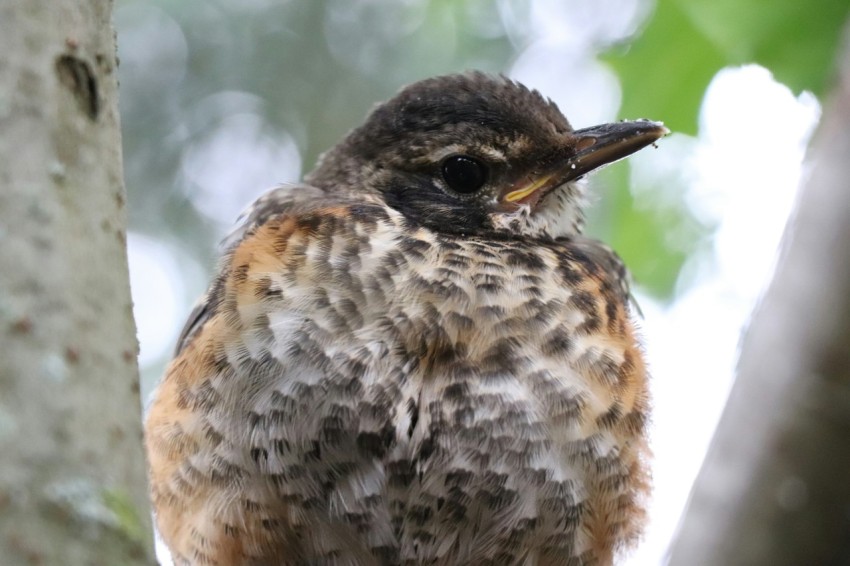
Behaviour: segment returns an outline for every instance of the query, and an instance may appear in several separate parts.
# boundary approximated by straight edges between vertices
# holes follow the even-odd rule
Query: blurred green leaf
[[[636,209],[630,191],[626,187],[615,201],[612,217],[615,227],[610,243],[621,256],[631,271],[634,283],[656,297],[671,299],[679,272],[688,255],[685,250],[672,247],[666,239],[672,225],[681,222],[682,217],[672,209]]]
[[[627,164],[623,163],[611,167],[594,176],[591,182],[591,191],[602,198],[590,211],[588,221],[588,234],[609,244],[625,262],[631,272],[635,285],[659,299],[672,299],[679,272],[689,253],[695,249],[702,234],[681,199],[662,204],[658,201],[651,203],[636,201],[630,188]],[[670,240],[671,232],[682,235],[675,243]],[[640,194],[651,195],[652,191],[644,190]]]
[[[728,64],[741,64],[755,62],[770,69],[776,78],[796,91],[809,90],[821,96],[828,86],[834,66],[834,58],[843,27],[850,15],[850,3],[846,0],[811,0],[807,2],[759,0],[676,0],[682,9],[686,10],[695,26],[720,49],[724,52]]]
[[[621,117],[632,119],[643,117],[663,121],[671,130],[696,135],[696,118],[706,87],[713,76],[725,63],[724,56],[693,22],[687,13],[681,9],[676,0],[659,0],[654,15],[640,37],[620,52],[608,54],[604,59],[612,65],[620,77],[623,91],[623,102],[620,112]]]
[[[622,82],[624,98],[621,114],[625,119],[646,116],[664,121],[672,130],[695,135],[700,102],[708,83],[718,70],[729,65],[757,63],[771,70],[777,79],[798,92],[805,89],[821,95],[827,87],[832,73],[834,56],[843,26],[850,14],[850,3],[846,0],[814,0],[807,2],[756,0],[659,0],[654,14],[641,35],[628,46],[615,49],[603,58],[617,70]]]

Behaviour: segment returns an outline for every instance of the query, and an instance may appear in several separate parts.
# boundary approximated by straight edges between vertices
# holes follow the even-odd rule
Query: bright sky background
[[[642,323],[650,365],[654,400],[652,433],[654,494],[650,510],[651,523],[641,546],[626,564],[634,566],[661,564],[732,384],[740,337],[755,305],[771,277],[783,229],[793,206],[801,176],[805,147],[821,111],[815,97],[805,94],[796,99],[787,87],[774,81],[768,71],[756,65],[721,71],[712,82],[704,100],[699,138],[693,142],[681,161],[665,158],[666,143],[637,161],[636,174],[644,167],[693,167],[697,173],[687,196],[694,213],[717,223],[709,254],[692,258],[682,274],[694,283],[668,307],[656,304],[650,298],[638,297],[645,317]]]
[[[782,231],[792,208],[803,169],[804,150],[821,110],[815,98],[805,93],[797,98],[758,65],[723,70],[714,78],[704,100],[697,139],[674,134],[660,141],[658,151],[646,150],[631,158],[634,179],[657,179],[690,171],[686,200],[696,218],[717,227],[705,252],[690,258],[680,277],[680,292],[673,303],[665,306],[637,293],[644,317],[641,323],[650,363],[655,408],[652,426],[654,493],[650,509],[651,524],[641,545],[625,564],[632,566],[663,565],[664,553],[674,532],[732,382],[738,342],[752,310],[770,278]],[[597,38],[625,33],[639,8],[608,11],[604,25],[593,26],[593,17],[606,11],[608,0],[601,0],[580,29],[569,28],[572,20],[555,1],[539,0],[532,22],[540,36],[519,55],[509,74],[555,99],[577,128],[614,119],[620,99],[617,77],[592,59],[575,56],[575,49],[588,49],[587,33]],[[184,161],[183,174],[203,190],[196,203],[226,231],[241,210],[262,191],[282,180],[297,180],[301,175],[299,153],[292,138],[266,135],[256,113],[230,115],[216,136]],[[192,300],[203,290],[211,266],[201,266],[175,248],[147,235],[129,234],[131,280],[141,347],[140,363],[143,369],[159,362],[172,347]],[[588,4],[570,3],[573,11]],[[166,554],[160,553],[162,564],[168,564]],[[574,89],[574,81],[581,81],[582,89]],[[573,84],[563,83],[567,75]]]

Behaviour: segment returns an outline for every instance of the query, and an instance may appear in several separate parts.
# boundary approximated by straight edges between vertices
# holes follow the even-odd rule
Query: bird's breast
[[[261,563],[318,561],[333,556],[336,563],[564,563],[568,561],[607,563],[613,549],[634,538],[645,490],[643,430],[647,406],[645,374],[619,283],[598,257],[566,242],[528,242],[443,235],[407,225],[400,215],[378,206],[342,206],[268,220],[245,236],[229,255],[212,293],[209,317],[168,370],[147,419],[147,441],[160,529],[178,555],[212,556],[217,547]]]
[[[278,474],[316,451],[306,471],[335,486],[328,495],[332,506],[343,507],[373,497],[385,497],[387,516],[411,558],[440,555],[453,541],[471,561],[492,551],[487,542],[497,535],[511,541],[502,551],[518,553],[533,543],[551,556],[592,552],[601,539],[621,536],[611,531],[610,513],[623,516],[613,522],[625,534],[643,484],[639,458],[646,397],[643,369],[624,303],[604,271],[585,256],[573,256],[568,246],[445,236],[406,226],[390,213],[366,221],[340,214],[313,221],[308,232],[290,234],[284,254],[256,254],[245,280],[255,285],[246,303],[237,303],[245,352],[271,352],[248,412],[268,415],[272,404],[285,400],[288,415],[280,422],[265,421],[253,440],[285,436],[293,449],[268,470]],[[338,481],[329,469],[349,470],[346,481]],[[605,533],[593,533],[596,524],[607,525]]]

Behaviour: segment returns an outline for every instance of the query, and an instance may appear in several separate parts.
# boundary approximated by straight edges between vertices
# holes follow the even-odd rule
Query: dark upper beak
[[[574,180],[605,165],[613,163],[628,156],[668,134],[669,130],[662,123],[645,120],[638,120],[605,124],[582,129],[573,132],[576,150],[569,162],[563,182]]]
[[[570,134],[572,150],[568,155],[567,159],[558,163],[547,173],[521,186],[515,187],[503,193],[502,200],[511,203],[536,203],[548,192],[556,187],[577,179],[590,172],[624,158],[667,135],[669,131],[662,123],[645,120],[638,120],[605,124],[574,131]]]

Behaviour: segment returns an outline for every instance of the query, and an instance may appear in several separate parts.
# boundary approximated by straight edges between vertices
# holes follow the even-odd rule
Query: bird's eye
[[[485,165],[476,159],[463,155],[454,155],[445,159],[442,165],[442,174],[445,181],[450,188],[455,191],[462,194],[469,194],[473,193],[482,187],[487,182],[487,169]]]

